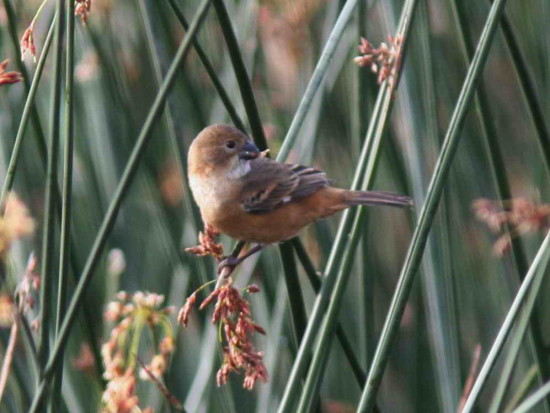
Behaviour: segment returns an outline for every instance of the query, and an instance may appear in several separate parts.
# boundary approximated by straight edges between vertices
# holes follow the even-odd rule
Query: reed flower
[[[238,290],[231,285],[231,279],[226,284],[213,291],[201,304],[200,309],[203,309],[215,301],[214,312],[212,318],[212,324],[220,323],[220,330],[223,334],[223,349],[224,357],[222,365],[215,376],[218,387],[226,383],[231,372],[244,372],[243,387],[251,391],[258,380],[265,382],[269,377],[263,361],[263,352],[255,350],[251,337],[256,332],[265,334],[265,330],[253,321],[249,303],[243,297]],[[198,289],[190,296],[178,315],[178,322],[186,326],[190,312],[196,301]],[[259,287],[253,284],[245,289],[246,294],[259,292]]]
[[[550,204],[537,204],[522,198],[516,198],[501,202],[481,198],[473,201],[472,208],[477,218],[486,224],[495,233],[501,234],[493,246],[493,250],[496,255],[501,256],[509,249],[513,238],[525,234],[548,230],[550,223]]]
[[[135,392],[135,380],[138,370],[137,357],[142,333],[147,329],[158,345],[149,363],[144,363],[144,367],[139,370],[139,378],[143,380],[150,380],[150,375],[142,373],[144,368],[158,380],[162,377],[169,363],[169,358],[175,347],[171,325],[168,316],[174,309],[170,307],[163,307],[164,297],[158,294],[138,291],[132,294],[122,291],[117,294],[117,299],[108,304],[104,315],[107,321],[115,323],[111,331],[109,340],[102,346],[101,353],[105,368],[104,378],[108,380],[108,384],[102,398],[103,412],[107,413],[129,411],[138,404],[139,400]]]
[[[22,59],[28,52],[32,57],[36,63],[36,48],[34,42],[34,30],[35,18],[31,23],[25,31],[21,39],[20,44]]]
[[[35,223],[33,219],[30,215],[28,209],[15,193],[10,193],[7,199],[4,213],[2,217],[0,217],[0,258],[4,259],[6,254],[13,242],[18,239],[33,234],[35,227]]]
[[[216,242],[219,234],[215,229],[206,224],[204,233],[199,231],[199,245],[185,249],[186,252],[200,256],[211,255],[218,259],[220,259],[223,255],[223,245]]]
[[[94,357],[93,353],[90,347],[87,343],[83,343],[80,348],[79,354],[76,358],[72,360],[72,364],[74,368],[87,374],[91,375],[95,370],[96,361]]]
[[[75,16],[80,17],[83,24],[87,24],[88,16],[91,10],[91,0],[75,0]]]
[[[14,84],[22,80],[22,78],[21,73],[12,71],[10,72],[6,72],[5,70],[9,61],[9,59],[7,59],[0,63],[0,85]]]
[[[382,42],[377,49],[366,38],[361,38],[361,43],[358,47],[361,56],[356,57],[353,61],[361,67],[370,67],[373,73],[378,73],[377,81],[380,84],[386,80],[390,82],[394,82],[401,59],[401,54],[402,36],[394,37],[388,36],[388,44]]]

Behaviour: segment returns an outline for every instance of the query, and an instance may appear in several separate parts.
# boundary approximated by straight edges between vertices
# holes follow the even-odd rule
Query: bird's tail
[[[413,205],[412,199],[410,197],[382,191],[346,191],[344,201],[348,206],[365,205],[369,205],[373,206],[378,205],[384,205],[398,207],[408,207]]]

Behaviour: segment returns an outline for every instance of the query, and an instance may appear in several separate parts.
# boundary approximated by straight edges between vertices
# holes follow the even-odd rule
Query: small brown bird
[[[191,189],[206,225],[237,240],[255,242],[261,244],[254,251],[260,249],[262,245],[283,241],[294,237],[301,229],[317,219],[326,217],[354,205],[385,205],[403,207],[413,205],[409,197],[378,191],[354,191],[332,187],[324,172],[313,168],[294,164],[285,164],[262,156],[250,138],[234,127],[219,124],[206,127],[193,141],[188,151],[188,171]]]

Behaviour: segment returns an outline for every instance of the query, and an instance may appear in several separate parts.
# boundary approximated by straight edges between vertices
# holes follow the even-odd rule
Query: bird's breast
[[[231,183],[226,180],[220,180],[213,177],[198,177],[194,175],[190,175],[189,179],[192,192],[195,199],[201,211],[201,215],[206,222],[212,225],[216,226],[216,221],[227,214],[237,206],[235,200],[238,198],[234,195],[240,190]]]

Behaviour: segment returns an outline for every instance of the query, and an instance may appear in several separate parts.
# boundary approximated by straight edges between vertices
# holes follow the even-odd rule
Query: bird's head
[[[230,172],[238,168],[242,168],[243,163],[256,158],[260,155],[260,151],[249,137],[236,128],[227,125],[217,124],[206,127],[199,133],[190,146],[188,156],[188,164],[190,173],[198,173],[202,174],[211,172],[224,170]]]

